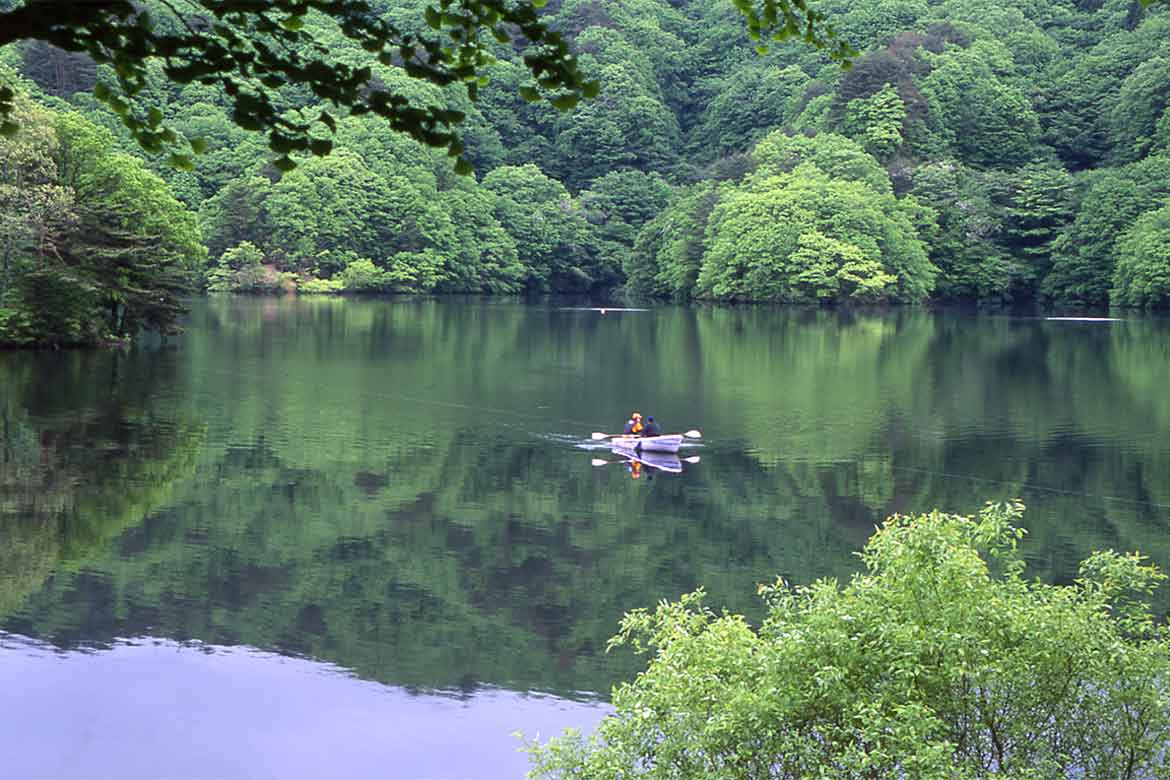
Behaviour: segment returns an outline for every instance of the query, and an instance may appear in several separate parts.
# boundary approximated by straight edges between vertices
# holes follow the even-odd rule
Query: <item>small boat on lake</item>
[[[613,447],[632,452],[678,453],[684,439],[684,434],[672,434],[670,435],[646,436],[614,436],[610,438],[610,442]]]

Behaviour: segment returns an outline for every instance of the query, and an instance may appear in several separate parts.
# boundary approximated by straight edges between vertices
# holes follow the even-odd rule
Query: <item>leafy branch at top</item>
[[[151,8],[126,0],[99,2],[92,0],[37,0],[0,13],[0,46],[24,39],[41,40],[68,51],[82,52],[114,69],[117,85],[98,84],[94,94],[120,116],[141,147],[151,152],[179,148],[180,135],[164,125],[161,112],[136,112],[131,100],[146,87],[149,61],[158,60],[166,77],[177,84],[219,85],[229,97],[233,120],[243,128],[266,133],[280,168],[292,168],[291,152],[329,153],[332,143],[311,130],[334,129],[336,118],[328,109],[304,119],[279,110],[273,91],[286,84],[304,86],[321,102],[355,115],[371,113],[385,118],[393,128],[431,146],[446,147],[461,171],[469,168],[454,127],[464,118],[460,111],[416,103],[379,85],[369,65],[355,66],[338,60],[304,23],[311,12],[329,17],[345,37],[359,44],[376,62],[400,67],[411,77],[442,86],[462,81],[473,100],[492,60],[491,42],[524,41],[524,61],[542,91],[560,109],[569,109],[582,98],[596,95],[600,86],[584,77],[564,38],[541,21],[536,12],[541,0],[513,3],[502,0],[440,0],[424,14],[435,36],[422,36],[402,30],[377,15],[364,0],[165,0]],[[18,129],[10,120],[12,89],[0,87],[0,120],[7,135]],[[174,153],[171,160],[182,168],[190,164],[189,153]]]
[[[423,104],[382,87],[369,66],[344,63],[304,24],[310,13],[329,18],[345,36],[370,54],[371,61],[401,67],[410,77],[441,86],[462,82],[472,100],[486,81],[484,71],[493,61],[492,44],[523,43],[523,61],[537,85],[520,88],[526,101],[546,99],[563,111],[597,95],[601,85],[584,77],[565,39],[540,19],[539,10],[547,0],[438,0],[424,10],[425,23],[435,34],[426,36],[403,30],[376,14],[365,0],[158,0],[151,5],[125,0],[32,0],[19,7],[0,1],[0,46],[20,40],[41,40],[68,51],[83,53],[113,68],[117,84],[98,83],[94,95],[114,110],[142,148],[152,152],[171,151],[171,163],[186,169],[201,145],[197,138],[188,143],[166,124],[159,110],[137,111],[132,98],[146,88],[149,62],[160,61],[165,77],[178,84],[220,85],[229,98],[233,120],[243,128],[265,133],[280,169],[294,168],[292,153],[329,154],[336,116],[328,109],[306,117],[279,110],[273,91],[285,85],[300,85],[333,110],[357,115],[371,113],[385,118],[393,128],[433,147],[445,147],[461,172],[471,171],[455,128],[465,118],[460,111]],[[749,36],[761,41],[800,38],[846,66],[856,53],[805,0],[731,0],[745,17]],[[11,135],[19,129],[11,119],[13,90],[0,84],[0,134]]]

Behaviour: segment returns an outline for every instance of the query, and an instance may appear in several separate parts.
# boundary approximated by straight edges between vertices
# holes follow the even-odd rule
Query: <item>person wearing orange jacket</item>
[[[644,427],[641,414],[636,411],[632,413],[630,420],[626,424],[624,430],[624,434],[629,435],[641,435],[644,429]]]

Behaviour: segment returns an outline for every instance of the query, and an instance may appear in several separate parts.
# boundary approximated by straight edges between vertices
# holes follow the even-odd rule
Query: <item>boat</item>
[[[646,436],[615,436],[610,439],[611,446],[633,452],[645,452],[678,453],[685,437],[681,434],[672,434],[670,435]]]
[[[679,474],[683,472],[682,462],[674,453],[644,452],[639,452],[623,447],[616,446],[611,449],[613,453],[627,460],[643,464],[645,466],[669,473]]]

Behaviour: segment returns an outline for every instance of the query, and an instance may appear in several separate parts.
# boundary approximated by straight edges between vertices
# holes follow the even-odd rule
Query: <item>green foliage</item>
[[[1123,161],[1139,160],[1147,155],[1156,142],[1158,123],[1165,116],[1170,105],[1170,57],[1159,57],[1142,63],[1123,82],[1111,118],[1112,140],[1117,149],[1116,156]]]
[[[628,66],[610,65],[601,69],[600,76],[605,85],[600,96],[559,121],[556,127],[554,169],[567,186],[575,190],[587,187],[590,182],[608,172],[631,169],[649,172],[669,172],[677,163],[680,135],[675,115],[655,96],[648,93]]]
[[[351,263],[342,271],[340,276],[343,286],[346,291],[358,293],[370,293],[384,291],[389,288],[391,283],[388,274],[367,258],[360,258]]]
[[[763,300],[809,302],[827,301],[920,300],[931,292],[936,271],[928,259],[904,207],[889,194],[877,192],[855,181],[831,178],[808,162],[788,174],[755,177],[748,185],[723,195],[711,215],[706,234],[706,251],[696,285],[696,296],[728,300]]]
[[[851,100],[847,105],[843,128],[844,133],[862,144],[866,151],[879,160],[889,160],[899,149],[903,142],[902,131],[907,115],[905,105],[895,89],[887,83],[883,88],[869,98]]]
[[[695,186],[678,194],[672,203],[641,230],[624,267],[630,288],[635,293],[685,299],[692,296],[702,263],[704,250],[704,235],[708,218],[719,197],[719,191],[713,184]]]
[[[967,49],[952,50],[936,56],[932,72],[922,80],[921,89],[938,121],[945,129],[951,147],[965,163],[983,167],[1010,167],[1033,159],[1040,130],[1035,111],[1023,91],[999,77],[996,71],[1006,66],[1005,59],[1010,56],[1001,45],[980,41]]]
[[[1023,281],[1026,285],[1020,297],[1032,297],[1041,282],[1050,272],[1052,263],[1051,257],[1054,243],[1073,216],[1073,178],[1062,168],[1049,165],[1029,165],[1014,173],[1009,179],[1008,212],[1005,228],[1004,244],[1026,270]]]
[[[207,273],[208,290],[212,292],[236,292],[252,294],[276,293],[285,291],[290,283],[289,275],[282,274],[272,267],[264,265],[265,258],[263,252],[249,241],[244,241],[222,253],[217,265]]]
[[[754,63],[730,72],[727,77],[710,88],[714,96],[702,113],[695,128],[690,133],[688,144],[691,156],[697,162],[707,162],[718,157],[748,150],[761,136],[793,119],[796,107],[809,82],[809,78],[796,66],[779,69]]]
[[[573,732],[546,745],[532,744],[533,776],[553,778],[832,778],[907,777],[1154,778],[1166,772],[1170,711],[1163,692],[1170,673],[1170,640],[1142,601],[1165,576],[1138,557],[1099,552],[1084,561],[1077,583],[1057,587],[1028,580],[1017,547],[1021,505],[989,505],[977,518],[940,514],[890,518],[871,538],[861,556],[866,569],[843,586],[832,579],[794,588],[782,581],[760,588],[768,613],[757,630],[738,614],[717,614],[704,606],[702,590],[654,609],[628,612],[610,646],[626,645],[651,657],[644,673],[614,689],[614,712],[589,739]]]
[[[889,176],[879,163],[855,141],[833,133],[821,133],[814,136],[792,135],[782,132],[775,132],[766,137],[753,149],[752,156],[762,168],[772,171],[787,173],[804,164],[830,177],[861,183],[879,193],[892,192]]]
[[[1100,171],[1089,178],[1075,218],[1068,230],[1057,239],[1054,245],[1052,270],[1044,282],[1044,291],[1048,298],[1102,303],[1106,301],[1112,281],[1117,241],[1141,214],[1159,207],[1170,192],[1170,155],[1157,155],[1133,164]]]
[[[340,278],[323,279],[315,278],[298,282],[297,289],[297,294],[330,294],[342,292],[345,288],[344,281]]]
[[[0,46],[24,39],[40,40],[114,66],[114,84],[99,79],[93,93],[120,116],[143,149],[154,152],[170,148],[176,164],[190,165],[189,155],[162,114],[143,110],[136,100],[147,89],[151,62],[162,60],[164,77],[177,84],[219,85],[229,98],[233,121],[246,130],[265,131],[280,168],[292,168],[291,152],[320,152],[315,133],[334,130],[336,119],[327,109],[301,118],[284,114],[280,89],[286,85],[303,88],[337,109],[383,117],[393,128],[458,156],[464,147],[452,128],[465,118],[462,112],[415,102],[380,87],[371,64],[401,62],[410,78],[439,85],[464,82],[470,98],[477,94],[480,71],[491,62],[497,38],[507,42],[518,29],[530,49],[525,63],[555,106],[567,108],[597,92],[597,83],[586,81],[564,39],[539,18],[535,2],[508,3],[501,0],[451,0],[425,10],[426,33],[401,28],[374,14],[362,0],[267,0],[261,4],[244,0],[195,0],[179,10],[166,1],[141,5],[125,0],[102,3],[72,2],[64,11],[55,4],[31,3],[0,11]],[[327,41],[345,43],[366,53],[358,65],[330,52]],[[9,120],[9,113],[0,103],[0,119]]]
[[[983,175],[957,162],[940,162],[920,166],[913,171],[911,193],[930,212],[931,217],[920,230],[933,262],[940,268],[937,293],[946,300],[1004,301],[1011,299],[1012,292],[1027,275],[1027,269],[1015,261],[1003,245],[1004,226],[1002,209],[995,201],[992,190]]]
[[[530,290],[562,292],[588,292],[592,287],[612,285],[617,269],[610,266],[606,257],[599,258],[591,251],[588,222],[563,185],[542,173],[536,166],[530,164],[518,167],[506,166],[495,170],[484,179],[483,186],[496,196],[495,217],[514,242],[526,272],[524,283]]]
[[[40,108],[20,94],[12,112],[24,124],[25,132],[0,140],[0,311],[0,342],[22,344],[84,344],[136,335],[142,328],[167,332],[175,330],[195,274],[206,254],[195,219],[173,196],[165,182],[136,159],[109,148],[111,137],[76,114],[55,114]]]
[[[1142,215],[1117,242],[1117,257],[1110,297],[1113,302],[1128,306],[1165,307],[1170,305],[1170,202],[1160,208]]]
[[[907,299],[1108,302],[1116,242],[1139,215],[1159,205],[1161,190],[1124,165],[1161,157],[1170,147],[1165,48],[1170,39],[1170,16],[1114,2],[1098,7],[969,0],[829,2],[808,15],[783,1],[730,4],[682,0],[567,0],[551,5],[539,43],[505,21],[458,15],[496,2],[453,0],[434,17],[424,2],[376,3],[355,27],[344,27],[359,0],[283,15],[285,0],[266,0],[230,14],[208,37],[239,36],[225,52],[279,43],[280,49],[257,65],[255,90],[230,87],[240,73],[215,71],[177,82],[168,72],[178,61],[207,59],[185,50],[169,63],[132,58],[122,67],[135,86],[131,98],[111,88],[123,77],[116,64],[33,41],[0,49],[42,101],[67,101],[82,113],[77,155],[164,146],[186,163],[188,137],[202,153],[191,171],[154,163],[176,199],[195,210],[212,258],[245,240],[257,245],[286,284],[334,279],[355,259],[366,258],[385,273],[386,291],[435,293],[602,292],[621,287],[643,294],[691,298],[707,247],[706,222],[714,203],[758,170],[789,175],[802,165],[891,194],[939,274]],[[793,263],[808,264],[806,300],[885,298],[892,289],[870,253],[863,264],[826,238],[861,247],[838,231],[809,236]],[[86,7],[68,25],[132,24],[146,12],[157,24],[151,35],[188,35],[169,4],[151,0],[126,19]],[[450,34],[456,16],[481,32],[506,31],[510,40],[454,47]],[[11,207],[34,216],[25,226],[65,211],[27,193]],[[342,71],[363,79],[357,105],[337,96],[354,84],[313,85]],[[414,59],[377,38],[363,37],[368,25],[415,42]],[[561,45],[578,58],[534,74],[545,53]],[[864,268],[836,294],[827,269]],[[590,78],[601,83],[599,95],[570,112],[557,111],[585,93]],[[192,24],[210,1],[199,0],[179,9]],[[512,180],[527,167],[553,189]],[[740,283],[736,295],[771,301],[776,290],[749,292]],[[790,258],[796,244],[768,247],[751,249]],[[420,71],[431,42],[449,48]],[[283,63],[298,62],[313,72],[276,75]],[[862,50],[843,71],[844,40]],[[571,71],[580,88],[551,83]],[[453,174],[452,158],[463,173],[473,169],[479,181]],[[269,160],[265,141],[277,143],[278,161]],[[255,113],[265,134],[247,132]],[[18,83],[16,72],[2,71],[0,81]],[[282,175],[294,162],[308,173]],[[104,103],[84,92],[94,82]]]

